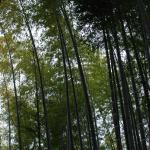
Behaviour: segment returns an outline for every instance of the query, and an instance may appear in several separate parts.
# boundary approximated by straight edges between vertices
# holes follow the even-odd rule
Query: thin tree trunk
[[[118,61],[120,76],[121,78],[122,90],[124,101],[124,105],[126,117],[127,124],[128,128],[127,127],[128,131],[128,132],[129,150],[133,150],[135,149],[134,145],[133,134],[132,129],[131,116],[130,112],[131,112],[130,108],[129,104],[130,106],[130,97],[128,89],[128,87],[125,74],[122,62],[120,51],[118,39],[116,29],[114,22],[112,24],[112,33],[114,40],[117,53]]]
[[[71,116],[70,105],[70,101],[68,87],[69,89],[68,84],[68,78],[67,71],[66,60],[65,49],[64,51],[65,47],[63,41],[62,33],[60,23],[58,19],[57,15],[56,13],[56,17],[57,25],[59,33],[59,37],[61,45],[62,55],[63,59],[64,71],[65,85],[66,93],[67,109],[67,120],[68,140],[69,144],[68,146],[69,150],[74,150],[73,140],[72,129]]]
[[[14,92],[15,96],[15,100],[16,110],[17,124],[18,139],[19,145],[19,150],[22,150],[22,145],[21,132],[20,119],[19,104],[17,92],[16,81],[15,77],[15,73],[13,63],[12,52],[11,52],[9,44],[5,35],[3,36],[5,36],[6,44],[7,45],[9,58],[11,70],[13,79]]]
[[[87,134],[88,148],[89,150],[93,150],[92,141],[91,137],[90,126],[88,116],[86,114],[87,126]]]
[[[37,125],[38,139],[38,147],[39,145],[38,149],[41,150],[41,129],[40,116],[40,112],[39,103],[40,103],[39,98],[39,94],[38,90],[39,92],[38,85],[38,81],[37,83],[38,79],[37,76],[36,65],[34,55],[33,58],[34,66],[32,67],[34,67],[35,81],[35,97],[36,101],[35,99],[36,103],[36,109],[37,113],[36,111],[37,115],[36,114]]]
[[[21,133],[20,118],[19,112],[20,114],[19,109],[19,105],[17,93],[16,82],[14,70],[12,56],[11,57],[11,52],[9,52],[10,61],[12,74],[13,75],[13,79],[14,91],[15,95],[16,107],[17,120],[18,134],[19,146],[19,150],[22,150],[22,146]]]
[[[99,149],[99,142],[98,133],[97,124],[95,110],[94,106],[92,102],[93,100],[91,95],[91,91],[90,90],[88,81],[87,76],[84,65],[82,59],[81,60],[81,64],[83,68],[83,72],[85,77],[85,79],[87,86],[88,91],[90,100],[91,100],[91,107],[93,114],[92,112],[93,116],[94,126],[96,135],[97,145]]]
[[[22,12],[24,16],[25,21],[30,37],[32,43],[33,51],[36,62],[38,72],[40,87],[41,95],[43,104],[44,116],[45,126],[46,134],[47,142],[47,146],[48,150],[52,149],[51,148],[50,139],[50,131],[48,123],[48,118],[47,103],[46,105],[47,101],[45,97],[43,82],[42,75],[41,71],[40,64],[37,52],[37,47],[36,49],[35,43],[31,30],[28,20],[27,16],[25,12],[24,7],[22,3],[22,0],[19,0],[21,8],[22,8]]]
[[[6,80],[4,75],[3,74],[5,88],[7,101],[7,105],[8,117],[8,130],[9,134],[8,132],[9,136],[8,134],[8,140],[9,150],[13,149],[12,148],[11,143],[11,127],[10,116],[11,118],[10,109],[10,99],[8,93],[7,85]]]
[[[114,52],[111,41],[110,36],[108,30],[106,30],[107,36],[107,40],[105,36],[105,43],[106,43],[105,45],[107,46],[105,46],[108,50],[107,42],[108,40],[108,43],[111,55],[110,53],[110,59],[114,69],[116,81],[118,90],[118,94],[120,101],[121,110],[123,122],[124,132],[126,141],[127,149],[129,149],[128,133],[127,128],[126,118],[124,110],[124,105],[122,96],[120,83],[119,80],[117,68],[114,56],[113,52],[114,54]]]
[[[107,41],[104,29],[103,30],[104,41],[106,54],[107,59],[107,63],[109,76],[109,80],[111,92],[112,104],[112,113],[114,124],[115,131],[117,143],[117,148],[118,150],[122,150],[121,138],[120,131],[119,119],[118,108],[117,100],[116,91],[115,82],[113,81],[113,77],[110,63],[110,59],[108,50]]]
[[[93,113],[94,117],[93,115],[94,121],[96,132],[97,141],[98,149],[100,146],[99,142],[100,144],[99,139],[99,133],[97,123],[96,114],[94,106],[93,107]]]
[[[127,17],[126,21],[127,19],[127,24],[129,31],[131,43],[132,43],[135,57],[137,62],[140,76],[142,85],[143,85],[145,95],[148,100],[149,98],[148,99],[149,96],[148,91],[148,87],[147,78],[147,76],[146,78],[147,74],[148,73],[144,72],[144,68],[141,67],[143,67],[142,62],[140,59],[140,58],[137,47],[136,46],[136,45],[133,34],[132,33],[132,32],[129,19]]]
[[[66,46],[66,43],[64,37],[63,32],[60,26],[59,25],[59,28],[62,40],[62,43],[64,47],[64,52],[66,56],[66,59],[68,64],[70,75],[72,87],[74,100],[75,110],[76,114],[77,124],[78,132],[80,145],[80,149],[83,150],[83,144],[81,134],[81,128],[79,115],[78,110],[78,105],[76,93],[75,89],[74,80],[72,72],[72,70],[69,57],[68,54]],[[60,23],[58,24],[60,25]],[[58,21],[58,18],[57,19]]]
[[[69,21],[67,14],[64,7],[63,9],[62,7],[62,10],[66,23],[68,29],[72,42],[73,46],[77,61],[79,71],[80,75],[80,77],[82,85],[85,98],[87,110],[89,120],[90,130],[91,130],[92,142],[93,150],[98,150],[96,139],[95,131],[94,126],[92,115],[92,111],[91,109],[89,97],[87,87],[85,80],[85,79],[82,67],[81,62],[78,51],[77,43],[72,31]]]
[[[147,90],[148,91],[147,85],[148,87],[147,82],[145,82],[144,74],[142,68],[142,64],[140,60],[138,52],[135,44],[134,37],[133,37],[129,22],[127,22],[128,27],[131,39],[131,42],[133,46],[134,52],[135,57],[137,62],[140,76],[142,85],[143,85],[145,95],[149,95],[148,94]],[[147,149],[146,144],[146,140],[144,130],[144,126],[143,124],[141,112],[139,113],[141,114],[138,114],[139,119],[139,123],[141,138],[143,149],[144,150],[146,150]],[[139,108],[140,106],[140,104],[136,104],[138,105]]]
[[[119,16],[120,16],[121,30],[122,30],[121,32],[122,36],[125,49],[127,55],[128,65],[129,70],[131,78],[132,87],[135,100],[137,115],[138,113],[139,124],[142,124],[141,112],[140,107],[138,93],[137,88],[135,82],[134,75],[133,71],[132,64],[131,56],[129,51],[128,46],[126,35],[126,33],[124,27],[123,21],[120,15]],[[138,144],[137,148],[141,149],[141,144],[139,135],[137,130],[137,126],[136,128],[136,133],[137,143],[138,141],[137,146]],[[119,13],[120,14],[120,10]]]
[[[139,22],[140,20],[141,28],[142,36],[144,44],[145,56],[145,60],[148,65],[149,77],[150,75],[150,60],[149,62],[150,58],[150,52],[149,47],[150,49],[149,45],[150,47],[149,43],[150,37],[150,21],[148,21],[148,17],[145,10],[143,0],[137,0],[138,6]]]

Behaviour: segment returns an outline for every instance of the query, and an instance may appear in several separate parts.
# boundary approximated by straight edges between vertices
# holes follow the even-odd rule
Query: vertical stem
[[[93,120],[92,115],[92,111],[91,109],[89,97],[87,87],[85,80],[85,79],[82,67],[81,62],[78,51],[77,43],[72,31],[69,21],[67,14],[64,7],[63,9],[62,7],[62,10],[67,26],[72,42],[73,46],[77,61],[79,71],[80,75],[80,77],[82,85],[85,98],[87,110],[88,114],[89,122],[91,133],[92,138],[93,150],[97,150],[98,149],[97,145],[95,132]]]
[[[8,125],[9,135],[8,140],[9,146],[9,150],[11,150],[12,149],[11,144],[11,130],[10,117],[10,101],[9,97],[8,92],[6,81],[4,74],[3,73],[4,82],[6,93],[7,103],[8,117]]]
[[[106,29],[108,43],[111,55],[110,53],[110,59],[114,69],[116,81],[117,84],[118,94],[120,101],[121,110],[123,121],[124,132],[126,141],[127,149],[129,149],[128,145],[129,145],[128,137],[127,126],[125,113],[124,109],[124,105],[122,95],[120,82],[119,80],[117,68],[114,56],[114,49],[113,49],[109,33],[107,29]],[[108,44],[106,43],[107,41],[104,43]]]
[[[133,92],[135,100],[136,108],[137,113],[139,118],[137,119],[141,119],[139,121],[139,123],[142,123],[141,117],[141,113],[138,94],[137,88],[135,82],[133,71],[132,65],[131,62],[132,64],[131,56],[129,52],[128,45],[127,41],[126,34],[124,27],[123,21],[120,15],[119,15],[120,18],[121,28],[122,33],[121,31],[122,36],[125,49],[127,56],[129,71],[131,76],[131,80]],[[138,148],[142,149],[141,148],[141,144],[139,134],[138,135],[137,127],[135,127],[136,136],[137,140],[138,144],[137,142]],[[119,13],[120,14],[120,10]]]
[[[118,150],[122,150],[121,137],[120,132],[119,117],[118,106],[117,101],[116,90],[115,83],[113,79],[113,72],[111,72],[111,70],[110,59],[108,50],[107,41],[104,29],[103,30],[104,41],[106,54],[107,59],[107,63],[109,76],[109,81],[111,90],[112,106],[112,113],[114,124],[115,131],[117,143],[117,148]]]
[[[35,81],[35,94],[36,104],[37,118],[37,128],[38,132],[37,130],[38,134],[38,140],[39,150],[41,150],[41,130],[40,115],[40,111],[39,104],[40,100],[39,102],[39,97],[38,90],[39,92],[38,88],[38,84],[37,81],[38,81],[36,68],[35,59],[33,55],[34,67]]]
[[[74,149],[73,142],[72,127],[71,118],[70,105],[70,101],[68,87],[69,89],[68,84],[68,77],[67,73],[66,58],[65,53],[63,39],[61,38],[63,38],[61,33],[62,33],[60,24],[56,13],[57,28],[58,27],[59,34],[59,38],[61,43],[61,47],[63,60],[64,70],[65,86],[66,92],[67,108],[67,120],[68,136],[68,140],[69,144],[68,146],[69,150],[71,149],[72,150]]]
[[[118,58],[118,62],[120,75],[121,78],[122,90],[124,101],[125,115],[126,113],[126,119],[128,127],[127,130],[128,128],[128,133],[129,137],[128,135],[129,147],[128,145],[129,149],[129,150],[133,150],[134,148],[133,132],[132,131],[131,116],[130,111],[131,113],[130,107],[132,107],[128,105],[132,105],[130,103],[130,98],[127,82],[123,66],[120,52],[119,44],[117,34],[116,28],[114,22],[112,24],[112,36],[113,34],[116,49]]]
[[[34,39],[32,33],[28,20],[27,16],[25,12],[24,7],[22,3],[22,0],[19,0],[21,8],[22,8],[22,12],[24,16],[25,21],[30,37],[32,43],[33,51],[36,62],[38,72],[40,87],[42,100],[44,113],[45,129],[46,130],[47,146],[48,150],[52,149],[51,148],[50,139],[50,131],[48,123],[48,116],[47,105],[47,101],[45,97],[43,82],[42,75],[41,71],[40,64],[37,52],[37,48],[36,48]]]
[[[21,133],[20,121],[20,117],[19,112],[20,114],[19,109],[19,105],[17,91],[16,84],[15,73],[14,69],[13,62],[12,54],[10,46],[8,42],[8,40],[4,32],[4,36],[6,44],[8,51],[9,58],[11,70],[13,79],[13,83],[15,98],[15,102],[16,110],[17,124],[17,132],[18,136],[19,150],[22,150],[22,146]],[[1,25],[1,27],[3,31],[3,27]]]
[[[69,69],[71,81],[73,93],[74,101],[76,115],[77,123],[78,133],[79,137],[80,145],[81,150],[83,150],[83,144],[81,134],[81,128],[79,115],[78,110],[78,105],[76,93],[75,88],[73,75],[71,66],[70,61],[67,50],[66,43],[64,39],[63,31],[62,30],[60,26],[59,26],[60,33],[62,38],[62,43],[64,47],[64,52],[66,56],[67,61]],[[58,24],[60,25],[60,23]]]

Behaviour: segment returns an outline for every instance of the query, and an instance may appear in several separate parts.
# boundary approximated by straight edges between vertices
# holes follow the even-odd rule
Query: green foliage
[[[67,143],[67,119],[66,98],[66,94],[63,63],[60,43],[56,21],[56,12],[61,23],[61,27],[63,31],[69,57],[70,58],[78,104],[78,111],[81,123],[81,133],[85,149],[89,150],[87,114],[80,76],[72,44],[70,35],[67,29],[66,24],[61,9],[63,5],[66,6],[71,24],[73,22],[75,28],[80,27],[81,31],[86,30],[83,34],[77,30],[73,30],[75,34],[80,57],[81,59],[92,108],[92,112],[95,112],[95,116],[97,123],[97,129],[98,139],[101,143],[99,148],[102,150],[116,149],[116,142],[115,135],[112,123],[112,106],[110,100],[111,99],[108,74],[105,55],[103,53],[103,44],[100,49],[100,46],[102,39],[100,30],[103,23],[103,17],[109,18],[105,28],[110,29],[111,22],[110,22],[112,6],[114,10],[116,7],[110,5],[110,1],[101,0],[101,1],[94,0],[84,1],[74,1],[74,3],[69,3],[64,0],[43,0],[29,1],[23,1],[23,5],[34,37],[40,64],[41,71],[48,115],[48,123],[50,130],[52,149],[56,150],[61,149],[66,149]],[[17,87],[21,132],[21,136],[23,145],[23,149],[38,149],[38,125],[37,98],[39,101],[39,120],[40,124],[42,149],[46,149],[45,122],[40,87],[40,80],[37,72],[37,66],[34,60],[33,46],[27,33],[25,23],[20,6],[16,1],[11,1],[7,0],[0,3],[0,21],[2,28],[0,26],[0,77],[1,81],[0,88],[0,98],[7,117],[4,120],[4,124],[8,124],[8,119],[7,102],[10,101],[10,112],[12,144],[13,150],[18,148],[17,122],[14,89],[12,83],[12,75],[10,61],[8,54],[9,49],[6,45],[6,40],[9,44],[12,55],[15,74],[15,80]],[[77,123],[74,99],[68,64],[67,65],[71,117],[73,132],[73,137],[75,148],[79,150],[79,140],[77,128]],[[135,21],[138,20],[137,15],[133,10],[136,2],[127,0],[125,1],[121,1],[122,13],[130,12],[135,15]],[[143,57],[143,43],[139,32],[135,40],[141,54]],[[133,50],[131,42],[129,42],[129,47],[131,48],[131,52],[136,70],[135,69],[134,75],[137,71],[137,64],[133,55]],[[119,25],[117,25],[117,30],[119,33],[119,42],[120,46],[123,46],[123,42],[120,35],[121,29]],[[126,57],[123,61],[127,77],[129,78],[130,74],[127,69]],[[76,11],[72,15],[77,15],[78,19],[73,21],[70,12]],[[133,23],[134,32],[139,31],[139,28]],[[3,149],[8,148],[8,144],[4,144]],[[137,82],[139,84],[139,76],[136,74]],[[114,19],[118,24],[118,16]],[[7,83],[6,86],[3,81],[4,77]],[[121,53],[123,53],[125,49],[121,48]],[[87,28],[86,25],[91,25],[91,28]],[[6,94],[6,87],[8,90],[8,94]],[[128,41],[130,40],[130,36],[128,35]],[[36,87],[35,78],[37,83],[37,90]],[[4,140],[4,142],[8,143],[8,140]],[[4,38],[4,33],[7,38],[7,39]],[[70,6],[73,10],[69,10]],[[102,22],[98,20],[102,18]],[[131,84],[130,79],[128,84]],[[36,91],[38,96],[36,98]]]

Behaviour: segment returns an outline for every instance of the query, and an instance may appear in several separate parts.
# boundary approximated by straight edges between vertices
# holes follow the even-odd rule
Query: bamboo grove
[[[149,93],[150,73],[150,0],[42,0],[1,0],[0,3],[0,149],[3,150],[148,150],[150,147],[150,102]]]

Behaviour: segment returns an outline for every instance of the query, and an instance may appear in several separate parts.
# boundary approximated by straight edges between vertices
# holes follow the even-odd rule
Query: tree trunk
[[[16,110],[17,128],[18,140],[19,146],[19,150],[22,150],[22,146],[21,133],[20,118],[19,112],[20,114],[19,109],[19,105],[17,91],[16,83],[15,74],[13,63],[12,52],[6,36],[4,31],[4,36],[6,44],[8,51],[9,58],[11,70],[12,75],[13,79],[13,83],[15,98],[15,104]],[[3,31],[3,28],[2,29]]]
[[[141,79],[141,83],[142,83],[144,89],[144,93],[147,95],[148,94],[147,91],[148,90],[147,87],[148,86],[146,81],[145,83],[145,81],[144,74],[142,68],[142,64],[140,60],[138,52],[136,46],[133,35],[132,34],[131,27],[130,29],[130,24],[127,20],[127,23],[131,39],[131,42],[133,46],[134,52],[135,57],[138,65],[139,73]],[[141,138],[143,149],[144,150],[146,150],[147,149],[146,144],[146,140],[144,131],[144,127],[142,119],[141,110],[139,115],[139,112],[138,115],[139,119],[139,123]],[[137,107],[140,107],[139,101],[138,104],[135,104],[139,106]]]
[[[106,30],[107,34],[107,39],[110,51],[111,55],[110,53],[110,59],[112,64],[114,68],[115,75],[118,91],[118,95],[120,102],[122,116],[123,122],[124,132],[126,141],[127,149],[129,149],[128,145],[129,146],[128,136],[127,127],[125,112],[124,109],[124,105],[121,91],[120,82],[119,80],[117,68],[114,56],[114,52],[111,41],[110,36],[108,30]]]
[[[135,149],[134,145],[133,134],[132,130],[131,115],[130,104],[131,106],[130,101],[130,96],[128,88],[128,86],[125,73],[124,70],[121,57],[119,45],[116,29],[114,22],[113,20],[112,27],[112,34],[114,39],[116,51],[117,52],[118,62],[119,69],[121,80],[122,90],[124,101],[124,108],[126,116],[127,126],[128,132],[129,150],[133,150]]]
[[[78,132],[80,145],[80,149],[83,150],[83,146],[81,134],[81,128],[79,114],[78,109],[78,105],[76,93],[75,89],[74,80],[73,76],[72,71],[70,60],[68,54],[65,40],[63,32],[60,26],[59,26],[60,34],[63,46],[64,46],[64,52],[66,56],[67,63],[69,68],[69,71],[71,80],[73,95],[74,99],[75,111],[76,115],[77,123]],[[60,25],[60,23],[58,24]]]
[[[37,74],[36,68],[37,70],[36,65],[35,61],[36,63],[34,56],[33,57],[34,66],[32,67],[34,67],[35,81],[35,97],[36,101],[35,99],[36,103],[35,101],[36,105],[35,103],[36,107],[36,112],[37,110],[36,114],[37,112],[36,118],[37,122],[37,126],[38,140],[38,147],[39,145],[38,149],[41,150],[41,129],[40,114],[40,110],[39,103],[40,103],[39,99],[39,95],[38,82],[37,83],[38,79]]]
[[[135,82],[134,75],[133,71],[132,64],[131,56],[129,51],[128,46],[126,35],[126,33],[124,27],[123,21],[120,15],[119,15],[120,19],[121,27],[121,32],[122,36],[125,49],[127,55],[128,65],[129,71],[131,78],[132,87],[135,101],[137,114],[138,114],[139,124],[143,125],[142,124],[141,112],[140,107],[138,93],[137,88]],[[134,138],[137,138],[137,148],[140,149],[141,149],[141,144],[139,135],[137,129],[137,125],[135,128],[136,132],[135,130],[136,137]],[[119,13],[120,14],[120,10]]]
[[[66,61],[65,46],[63,41],[62,32],[59,20],[58,21],[57,13],[56,15],[57,27],[58,29],[60,42],[61,44],[62,55],[63,59],[64,73],[65,85],[66,93],[67,109],[67,124],[68,136],[67,140],[68,138],[68,144],[69,142],[68,149],[70,150],[74,150],[73,140],[72,129],[71,117],[70,104],[69,92],[68,89],[69,89],[68,84],[68,79],[67,70]]]
[[[6,97],[7,101],[7,105],[8,117],[8,131],[9,133],[8,138],[9,150],[13,149],[12,148],[11,143],[11,125],[10,118],[11,120],[10,115],[11,117],[10,110],[10,99],[8,93],[7,85],[6,80],[4,75],[3,74],[5,88]]]
[[[109,76],[109,80],[111,92],[112,104],[112,113],[114,124],[115,131],[117,143],[117,148],[118,150],[122,150],[121,137],[120,132],[119,117],[118,107],[117,100],[115,83],[113,79],[113,70],[111,70],[111,66],[112,68],[111,64],[113,63],[110,63],[110,59],[108,49],[106,35],[104,29],[103,30],[104,41],[106,54],[107,59],[107,63]]]
[[[80,77],[82,85],[85,98],[87,110],[89,122],[91,133],[92,138],[92,142],[93,150],[98,150],[96,139],[95,131],[94,126],[92,115],[92,111],[91,109],[89,97],[87,87],[85,80],[85,79],[82,67],[81,62],[78,51],[77,43],[72,31],[69,21],[65,8],[64,7],[60,10],[62,10],[64,17],[64,18],[66,22],[67,26],[72,42],[73,46],[77,61],[79,71],[80,75]]]
[[[34,55],[36,62],[38,72],[40,87],[41,96],[43,105],[44,115],[45,126],[46,134],[47,142],[47,146],[48,150],[52,149],[51,148],[50,139],[50,132],[48,122],[48,118],[47,105],[47,101],[45,97],[43,82],[42,75],[41,71],[40,64],[37,52],[37,48],[36,48],[34,39],[32,33],[28,20],[27,15],[26,15],[22,1],[23,0],[19,0],[21,8],[22,8],[22,12],[24,16],[25,21],[30,37],[31,43],[32,41],[32,46]]]

